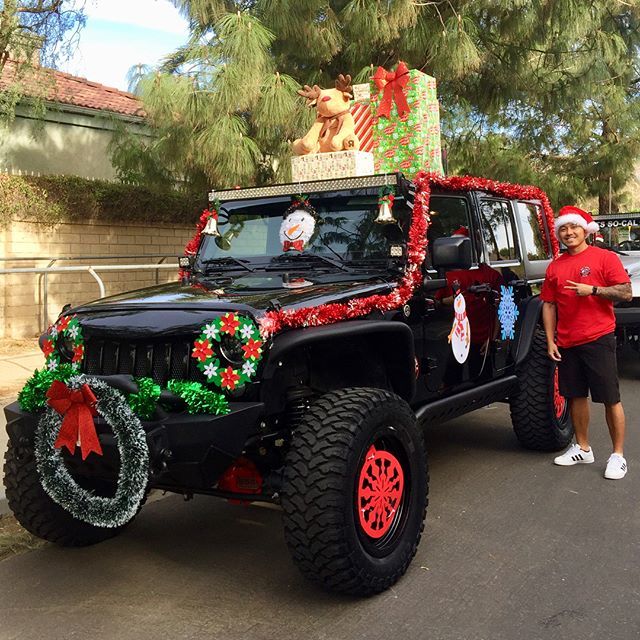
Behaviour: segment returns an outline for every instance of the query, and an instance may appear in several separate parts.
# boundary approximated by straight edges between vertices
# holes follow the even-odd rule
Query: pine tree
[[[120,154],[121,169],[144,179],[143,163],[189,184],[223,186],[288,179],[288,142],[303,132],[311,116],[294,91],[304,83],[330,87],[339,73],[350,73],[356,81],[366,81],[377,64],[390,68],[400,59],[438,78],[444,130],[450,169],[514,180],[534,181],[550,189],[558,200],[600,194],[612,177],[614,190],[622,189],[639,151],[637,76],[639,3],[610,0],[444,0],[417,2],[411,0],[174,0],[190,23],[190,40],[138,85],[156,135],[142,150]]]

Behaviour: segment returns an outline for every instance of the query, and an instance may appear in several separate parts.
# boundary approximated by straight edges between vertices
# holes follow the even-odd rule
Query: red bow
[[[395,72],[386,71],[383,67],[379,66],[373,77],[375,84],[379,91],[384,91],[383,96],[378,109],[378,116],[389,118],[393,99],[397,107],[398,115],[402,116],[410,112],[410,110],[404,90],[410,79],[409,70],[404,62],[399,62]]]
[[[84,461],[92,451],[99,455],[104,455],[97,435],[93,418],[97,413],[94,406],[97,400],[89,386],[84,383],[80,389],[74,390],[67,387],[63,382],[56,380],[52,384],[47,392],[47,403],[64,418],[54,446],[58,448],[66,447],[72,455],[75,451],[76,443],[79,442],[82,454],[82,458]]]
[[[283,250],[284,252],[288,251],[292,249],[299,251],[303,251],[304,247],[304,241],[302,240],[288,241],[290,240],[284,240],[283,245]]]

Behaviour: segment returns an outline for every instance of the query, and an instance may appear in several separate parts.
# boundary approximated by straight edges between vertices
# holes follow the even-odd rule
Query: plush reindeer
[[[293,154],[298,155],[359,149],[359,141],[354,132],[354,120],[350,111],[352,94],[351,77],[340,74],[335,84],[335,89],[322,89],[315,84],[312,88],[305,84],[304,89],[298,90],[298,94],[307,99],[307,107],[317,107],[317,118],[311,128],[303,138],[297,139],[292,144]]]

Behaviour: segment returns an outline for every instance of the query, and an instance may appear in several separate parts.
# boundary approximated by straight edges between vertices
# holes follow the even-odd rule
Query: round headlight
[[[71,361],[74,355],[74,344],[73,340],[69,337],[65,335],[58,336],[57,344],[57,348],[61,356],[67,361]]]
[[[225,334],[221,339],[220,346],[220,351],[223,357],[232,364],[240,365],[244,362],[244,354],[241,341],[234,337]]]

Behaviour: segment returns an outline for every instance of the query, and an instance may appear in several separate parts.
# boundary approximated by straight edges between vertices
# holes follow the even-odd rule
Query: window
[[[543,211],[541,206],[536,204],[531,203],[519,202],[517,206],[518,213],[521,223],[521,227],[523,235],[523,242],[528,260],[546,260],[551,258],[551,252],[546,240],[546,231],[541,226],[543,218]]]
[[[491,200],[482,200],[480,209],[485,243],[487,250],[487,255],[489,263],[518,260],[518,256],[514,220],[509,203],[505,201]]]
[[[430,197],[429,208],[431,220],[428,230],[428,239],[430,248],[435,239],[443,237],[450,237],[456,232],[464,228],[471,238],[468,207],[466,199],[458,197],[439,196],[435,195]]]

